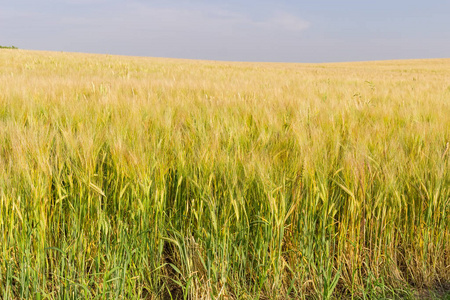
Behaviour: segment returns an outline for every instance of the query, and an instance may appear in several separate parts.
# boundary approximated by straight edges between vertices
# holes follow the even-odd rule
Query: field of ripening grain
[[[236,299],[406,299],[447,297],[450,287],[450,59],[328,64],[289,64],[233,63],[9,50],[0,50],[0,299]]]

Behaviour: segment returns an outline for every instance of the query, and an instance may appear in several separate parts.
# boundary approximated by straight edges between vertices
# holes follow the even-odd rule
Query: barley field
[[[450,295],[450,59],[321,64],[237,63],[112,56],[2,49],[0,53],[0,299],[436,299]]]

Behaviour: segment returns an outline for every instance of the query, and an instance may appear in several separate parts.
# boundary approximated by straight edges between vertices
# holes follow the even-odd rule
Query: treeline
[[[17,47],[13,46],[0,46],[0,49],[19,49]]]

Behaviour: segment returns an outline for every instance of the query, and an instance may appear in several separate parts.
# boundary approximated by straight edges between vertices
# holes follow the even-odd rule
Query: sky
[[[235,61],[294,62],[332,62],[422,58],[450,58],[450,0],[409,1],[399,0],[344,0],[340,1],[334,0],[280,0],[276,1],[260,0],[146,0],[0,0],[0,46],[14,46],[24,49],[113,54],[125,55]]]

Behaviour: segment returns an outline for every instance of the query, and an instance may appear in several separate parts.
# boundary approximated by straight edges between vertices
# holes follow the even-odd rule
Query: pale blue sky
[[[166,57],[220,60],[254,61],[318,62],[450,57],[450,1],[445,0],[411,1],[379,0],[375,1],[337,0],[298,1],[286,0],[273,1],[263,0],[236,1],[202,0],[46,0],[0,0],[0,45],[12,45],[25,49],[47,50]]]

